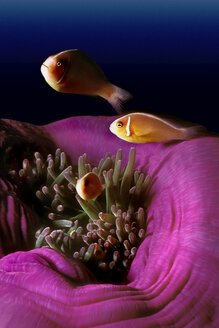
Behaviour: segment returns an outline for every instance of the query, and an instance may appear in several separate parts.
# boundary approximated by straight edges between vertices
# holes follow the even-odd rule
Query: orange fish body
[[[77,49],[61,51],[60,53],[48,57],[41,67],[41,71],[46,81],[51,87],[57,91],[64,93],[83,94],[83,95],[98,96],[105,98],[114,107],[119,111],[122,103],[132,96],[126,91],[110,83],[102,70],[92,58],[82,51]]]
[[[76,190],[80,197],[85,200],[94,200],[102,193],[103,189],[103,187],[97,175],[91,172],[89,173],[88,173],[81,178],[77,180],[76,186]]]
[[[183,140],[190,139],[198,135],[198,131],[196,127],[180,128],[169,122],[154,115],[143,113],[133,113],[124,116],[114,121],[110,126],[110,131],[116,135],[120,138],[126,141],[134,143],[149,143],[166,142],[174,140]]]

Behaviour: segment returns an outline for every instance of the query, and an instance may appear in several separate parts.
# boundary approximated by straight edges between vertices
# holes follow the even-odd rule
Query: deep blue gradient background
[[[131,110],[174,115],[193,122],[202,124],[215,131],[219,131],[218,113],[219,101],[219,0],[89,0],[0,0],[0,19],[1,49],[0,53],[1,75],[0,83],[1,105],[1,117],[41,124],[74,115],[115,115],[113,108],[104,99],[59,93],[50,88],[44,80],[40,72],[41,63],[51,54],[67,49],[76,48],[81,49],[98,62],[111,82],[126,89],[132,93],[134,97],[124,108]]]

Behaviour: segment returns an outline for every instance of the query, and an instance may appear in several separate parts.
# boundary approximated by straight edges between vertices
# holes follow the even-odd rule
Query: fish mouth
[[[40,69],[42,74],[45,79],[47,75],[48,77],[48,65],[47,67],[44,63],[42,64]]]
[[[109,130],[113,133],[114,133],[113,128],[113,124],[111,124],[109,128]]]
[[[44,62],[41,66],[41,72],[45,79],[48,80],[49,76],[49,66],[47,66]],[[60,84],[64,78],[66,73],[65,70],[61,76],[61,78],[57,81],[55,81],[56,84]]]

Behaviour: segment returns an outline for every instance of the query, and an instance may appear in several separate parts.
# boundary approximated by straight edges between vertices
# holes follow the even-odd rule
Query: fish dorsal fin
[[[130,126],[131,118],[132,117],[128,116],[128,119],[126,127],[126,135],[127,137],[131,136]]]

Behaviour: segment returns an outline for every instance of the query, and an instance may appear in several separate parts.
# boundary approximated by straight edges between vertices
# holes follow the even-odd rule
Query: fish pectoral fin
[[[150,136],[151,133],[145,133],[145,131],[136,130],[135,132],[134,130],[134,135],[136,135],[138,137],[145,137]]]
[[[136,137],[141,139],[143,143],[144,142],[146,143],[149,142],[156,142],[154,141],[158,138],[157,137],[155,133],[149,133],[145,134],[141,133],[143,134],[139,134],[137,135],[136,133]]]

